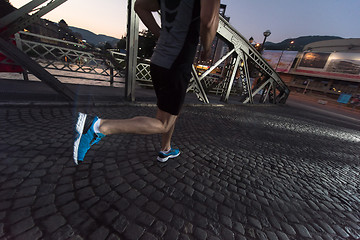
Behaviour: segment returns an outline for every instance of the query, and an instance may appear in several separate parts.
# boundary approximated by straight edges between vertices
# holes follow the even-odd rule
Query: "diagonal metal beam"
[[[235,52],[235,49],[230,50],[225,56],[224,56],[220,59],[211,67],[203,73],[201,75],[199,78],[200,82],[203,79],[209,74],[217,67],[226,59]]]
[[[229,80],[227,88],[225,92],[225,94],[222,100],[225,102],[227,102],[229,98],[230,94],[234,81],[238,68],[240,63],[241,57],[240,55],[237,55],[235,59],[235,62],[232,68],[232,71],[231,76]]]
[[[33,0],[20,8],[15,10],[7,15],[0,19],[0,28],[6,27],[7,26],[19,19],[19,17],[27,17],[29,12],[33,11],[34,8],[44,3],[49,0]]]
[[[248,64],[248,58],[242,51],[242,57],[244,61],[244,68],[243,66],[245,76],[246,78],[246,84],[247,90],[249,97],[250,103],[253,104],[254,102],[254,96],[252,92],[250,80],[250,74]]]
[[[5,55],[25,68],[69,101],[75,101],[75,94],[51,74],[44,69],[43,67],[33,60],[18,48],[7,41],[12,34],[14,34],[40,19],[44,15],[68,0],[33,0],[21,8],[14,11],[0,19],[0,29],[3,29],[0,33],[0,49]],[[46,5],[41,7],[41,5],[48,1],[50,2]],[[34,8],[39,7],[38,10]],[[32,15],[28,14],[34,12]]]
[[[0,39],[0,49],[5,55],[19,64],[28,70],[38,78],[55,90],[57,92],[63,96],[69,101],[75,101],[75,94],[67,87],[57,79],[53,75],[46,71],[43,67],[33,60],[23,52],[16,47],[16,46],[1,38]]]
[[[194,65],[192,65],[192,74],[194,81],[192,85],[192,87],[195,93],[200,101],[205,103],[209,103],[209,101],[207,97],[206,93],[203,87],[196,71]]]
[[[9,38],[12,35],[21,30],[22,30],[31,24],[38,21],[41,17],[54,9],[68,0],[51,0],[47,5],[42,7],[36,12],[29,16],[28,13],[32,12],[35,7],[39,6],[47,1],[41,0],[34,0],[29,3],[7,15],[0,19],[0,28],[6,28],[0,34],[1,37],[5,39]]]

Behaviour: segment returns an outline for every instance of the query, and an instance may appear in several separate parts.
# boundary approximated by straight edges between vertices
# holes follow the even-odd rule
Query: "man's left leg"
[[[171,129],[167,132],[162,134],[161,145],[161,151],[166,151],[170,150],[171,146],[171,141],[172,137],[175,127],[175,122]]]
[[[176,114],[176,118],[172,125],[172,126],[167,132],[163,133],[162,132],[161,146],[161,150],[158,155],[157,160],[161,162],[165,162],[170,158],[174,158],[180,155],[180,153],[179,149],[175,149],[171,147],[171,142],[172,136],[174,131],[177,118]],[[159,119],[167,118],[168,117],[169,113],[160,110],[160,111],[157,112],[157,114],[156,118]],[[172,116],[175,116],[173,115],[169,114]]]
[[[156,118],[140,116],[129,119],[99,119],[96,117],[89,117],[87,114],[79,113],[76,126],[76,131],[77,135],[74,144],[74,160],[76,164],[84,159],[85,155],[92,145],[100,141],[105,135],[125,133],[142,134],[165,134],[165,147],[170,146],[171,137],[173,132],[174,126],[177,116],[158,109]],[[169,149],[169,151],[159,153],[158,160],[163,162],[168,160],[168,159],[179,155],[179,150]]]

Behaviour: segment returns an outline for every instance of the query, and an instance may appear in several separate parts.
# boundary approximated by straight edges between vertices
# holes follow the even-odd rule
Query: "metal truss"
[[[4,39],[8,38],[15,33],[22,30],[33,23],[37,22],[41,17],[54,9],[68,0],[32,0],[32,1],[20,8],[7,15],[0,19],[0,29],[6,28],[0,33],[0,37],[4,38]]]
[[[138,62],[136,66],[136,80],[139,85],[145,87],[150,87],[154,86],[152,84],[150,72],[150,60],[145,60],[142,62]]]
[[[0,19],[0,49],[6,56],[34,74],[37,77],[69,101],[73,101],[77,98],[74,93],[51,74],[47,71],[39,64],[9,42],[10,36],[14,34],[40,19],[44,15],[66,1],[67,0],[34,0],[29,3],[7,15]]]
[[[35,34],[21,31],[15,34],[15,39],[17,47],[24,53],[29,56],[38,63],[45,69],[50,70],[58,70],[64,72],[84,73],[109,77],[110,84],[114,83],[111,79],[116,77],[123,78],[125,77],[126,63],[126,54],[120,53],[114,49],[110,49],[105,53],[86,50],[84,45]],[[151,87],[152,83],[150,73],[150,60],[137,58],[137,63],[135,69],[135,75],[137,83],[141,86],[146,87]],[[12,64],[17,65],[8,58],[4,58],[0,63]],[[64,75],[56,75],[58,78]],[[70,79],[73,76],[67,75]],[[32,40],[27,40],[30,36]],[[96,81],[100,81],[95,76]],[[88,80],[92,80],[90,77]]]
[[[259,103],[285,103],[290,91],[280,77],[262,57],[260,53],[239,33],[220,15],[219,26],[217,32],[217,36],[227,43],[230,49],[228,53],[220,59],[210,68],[199,76],[195,71],[190,85],[188,91],[192,90],[196,93],[199,100],[207,103],[206,93],[203,89],[203,85],[207,86],[216,86],[216,93],[220,92],[222,101],[227,102],[231,93],[241,96],[240,100],[244,103],[254,103],[255,94],[262,93]],[[217,67],[222,63],[225,63],[227,68],[224,76],[210,79],[208,75]],[[257,79],[257,84],[253,87],[250,80],[250,63],[252,66],[253,71],[258,71],[261,75],[261,79]],[[239,71],[240,78],[236,79],[236,76]]]
[[[93,80],[102,81],[97,77],[92,78],[91,75],[99,75],[105,77],[109,77],[109,81],[112,86],[115,77],[124,78],[125,60],[126,54],[122,54],[113,50],[108,50],[108,54],[105,56],[104,54],[86,50],[84,45],[72,42],[65,41],[40,35],[20,31],[19,33],[15,34],[16,45],[24,53],[29,56],[38,63],[45,69],[50,70],[58,70],[62,72],[67,72],[84,73],[88,76],[91,76],[86,80]],[[10,59],[6,58],[1,62],[8,64]],[[66,75],[68,77],[78,78],[76,76]],[[64,75],[56,75],[58,78]],[[30,36],[32,40],[27,40]],[[82,75],[80,78],[84,78]]]
[[[192,76],[187,91],[193,91],[196,95],[199,101],[209,104],[208,93],[221,94],[221,100],[227,102],[231,94],[241,96],[240,99],[242,103],[254,103],[255,95],[262,93],[259,102],[264,103],[268,102],[273,103],[285,103],[290,91],[280,77],[262,57],[260,53],[239,33],[220,15],[220,20],[217,35],[228,44],[230,50],[210,68],[200,75],[193,66],[192,71]],[[135,69],[142,74],[136,74],[136,78],[140,85],[148,86],[152,86],[151,79],[148,67],[141,64],[141,68]],[[257,80],[253,88],[250,79],[250,74],[249,65],[252,65],[252,68],[261,73],[261,79]],[[211,72],[217,68],[221,64],[226,65],[226,71],[222,77],[212,75]],[[236,79],[238,71],[241,78]],[[127,71],[135,71],[128,68]]]
[[[30,36],[38,41],[31,41],[20,38],[16,38],[16,42],[21,46],[23,52],[30,56],[38,62],[45,68],[48,69],[83,73],[100,75],[110,77],[124,77],[124,75],[121,71],[121,69],[116,68],[113,63],[107,56],[104,56],[100,53],[90,51],[86,51],[85,46],[80,44],[61,40],[44,36],[24,32],[20,32],[21,36],[25,37]],[[108,55],[113,57],[117,63],[125,68],[124,62],[126,55],[110,50]],[[48,43],[43,43],[43,41],[50,42]],[[68,47],[61,47],[66,46]]]

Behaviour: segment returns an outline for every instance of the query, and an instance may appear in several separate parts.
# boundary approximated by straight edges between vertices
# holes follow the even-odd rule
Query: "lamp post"
[[[263,33],[264,37],[263,43],[261,47],[261,51],[260,52],[262,53],[264,49],[264,45],[266,41],[267,37],[269,37],[271,35],[271,31],[269,30],[267,30]]]
[[[288,50],[291,50],[293,46],[294,42],[294,41],[293,39],[290,43]]]
[[[275,68],[275,72],[277,70],[277,66],[278,67],[284,52],[286,50],[291,50],[292,47],[294,43],[294,40],[293,40],[289,43],[289,47],[286,49],[284,47],[284,50],[282,50],[281,54],[277,63],[276,67]]]

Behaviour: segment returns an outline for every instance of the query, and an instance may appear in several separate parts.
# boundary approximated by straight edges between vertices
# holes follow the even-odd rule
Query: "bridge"
[[[135,82],[145,86],[152,86],[151,79],[149,72],[149,61],[137,59],[138,25],[139,21],[132,7],[129,8],[128,21],[127,54],[121,54],[113,49],[102,53],[94,51],[82,50],[82,45],[21,31],[27,26],[36,21],[45,14],[65,2],[64,0],[47,1],[43,0],[34,0],[24,6],[2,18],[0,22],[0,29],[4,29],[0,35],[0,51],[52,88],[68,100],[72,102],[76,98],[75,94],[57,79],[49,70],[58,70],[102,75],[109,77],[110,85],[112,85],[115,77],[125,77],[125,93],[127,100],[135,101]],[[259,103],[285,103],[289,93],[289,89],[270,65],[264,60],[259,52],[235,29],[221,16],[217,36],[223,40],[229,47],[229,51],[200,76],[194,67],[188,91],[194,92],[197,96],[198,100],[204,103],[209,103],[208,93],[215,92],[220,96],[221,101],[225,102],[229,100],[230,95],[238,97],[240,102],[247,103],[254,103],[254,97],[261,92]],[[254,87],[250,81],[250,66],[264,76],[262,81]],[[211,72],[220,65],[226,66],[226,72],[221,76],[211,76]],[[14,34],[16,46],[8,42],[9,37]],[[2,63],[10,63],[6,58]],[[237,73],[240,73],[240,77],[236,78]],[[129,4],[135,4],[131,0]],[[69,45],[73,47],[67,49]]]
[[[88,161],[76,166],[72,160],[72,149],[74,112],[79,110],[108,118],[131,118],[134,114],[151,115],[157,110],[155,104],[122,102],[118,105],[59,105],[53,103],[38,105],[0,105],[0,239],[56,239],[94,239],[98,240],[123,239],[208,240],[227,239],[360,239],[359,146],[360,120],[310,105],[303,107],[300,99],[287,99],[288,90],[281,80],[237,31],[222,19],[218,31],[224,41],[232,41],[229,52],[213,66],[226,60],[230,69],[221,83],[211,75],[211,69],[199,76],[195,71],[189,90],[195,92],[196,101],[211,102],[214,96],[225,102],[235,98],[238,104],[194,104],[185,108],[178,120],[173,140],[183,153],[176,160],[163,163],[155,161],[156,151],[159,147],[159,135],[140,136],[128,134],[108,136],[88,153]],[[105,53],[84,51],[82,46],[70,42],[47,38],[16,30],[15,38],[17,47],[4,38],[0,39],[1,49],[13,59],[19,61],[23,67],[46,83],[70,102],[76,97],[74,91],[57,79],[69,73],[73,78],[76,72],[86,75],[86,81],[100,78],[105,85],[126,85],[127,100],[133,100],[135,82],[149,87],[148,61],[136,59],[133,52],[134,67],[124,66],[129,57],[113,51]],[[266,76],[255,88],[249,85],[249,63]],[[279,103],[287,100],[287,104],[255,104],[258,100],[262,103]],[[241,81],[237,82],[235,70],[239,73]],[[25,15],[21,20],[31,16]]]

